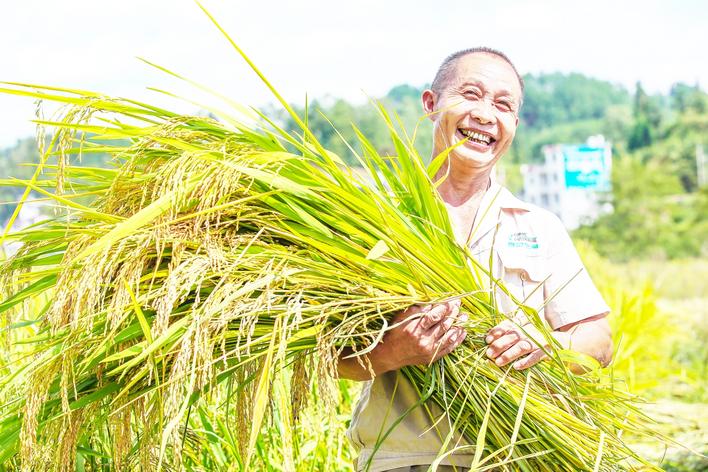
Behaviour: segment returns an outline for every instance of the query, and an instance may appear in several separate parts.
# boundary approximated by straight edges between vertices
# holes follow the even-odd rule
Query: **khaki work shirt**
[[[471,252],[478,262],[487,268],[492,255],[492,272],[517,299],[536,309],[553,329],[594,316],[608,313],[609,309],[588,275],[563,224],[554,214],[539,207],[520,201],[506,189],[493,183],[482,200],[470,245]],[[348,436],[359,452],[356,470],[364,470],[379,436],[385,432],[412,405],[420,399],[415,389],[398,371],[383,374],[365,383],[359,402],[355,408]],[[405,417],[383,442],[377,451],[368,470],[378,472],[403,467],[430,464],[442,453],[442,438],[447,437],[449,431],[447,417],[433,426],[430,414],[423,408],[416,408]],[[512,318],[519,306],[497,288],[495,295],[499,309]],[[469,467],[473,459],[473,450],[469,449],[465,453],[451,454],[441,464]],[[438,418],[443,412],[430,401],[428,407],[433,418]],[[467,443],[453,436],[452,446]],[[482,284],[491,287],[495,285],[489,280],[481,280]]]

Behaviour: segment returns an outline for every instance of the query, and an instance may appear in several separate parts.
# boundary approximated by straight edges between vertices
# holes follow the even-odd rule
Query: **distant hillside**
[[[0,150],[0,194],[0,224],[4,225],[14,211],[16,206],[14,202],[18,201],[25,189],[23,186],[13,186],[10,179],[30,179],[34,173],[37,165],[40,160],[36,139],[28,137],[17,141],[16,145]],[[71,158],[72,165],[99,166],[105,166],[109,157],[104,154],[84,154],[79,163],[76,157]],[[51,156],[47,164],[56,165],[56,159]],[[37,194],[31,197],[36,198]]]
[[[541,145],[559,141],[583,141],[588,135],[601,133],[614,142],[623,139],[632,121],[632,96],[627,90],[611,83],[586,77],[580,74],[555,74],[525,75],[525,94],[516,141],[510,153],[509,160],[517,163],[530,161],[539,155]],[[337,100],[325,104],[315,101],[309,104],[309,124],[327,147],[347,159],[348,150],[328,121],[320,115],[319,110],[323,113],[346,140],[354,142],[354,133],[351,129],[351,123],[355,123],[380,151],[390,151],[385,127],[371,104],[353,105],[343,100]],[[429,121],[419,122],[422,114],[420,96],[426,86],[420,87],[403,84],[393,88],[380,100],[390,110],[398,114],[406,129],[411,133],[417,124],[418,148],[422,155],[427,156],[430,152],[431,127]],[[304,115],[304,106],[297,109]],[[290,127],[294,129],[294,123],[287,121]]]
[[[16,145],[5,149],[0,149],[0,179],[8,179],[12,178],[25,179],[30,178],[34,171],[33,167],[24,164],[29,164],[38,162],[38,153],[35,138],[27,138],[17,141]],[[0,222],[3,226],[14,210],[15,206],[14,201],[18,200],[24,188],[5,186],[0,186]]]

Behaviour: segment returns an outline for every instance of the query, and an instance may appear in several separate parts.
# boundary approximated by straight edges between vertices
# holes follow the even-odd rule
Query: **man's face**
[[[518,115],[522,94],[520,85],[515,72],[507,62],[497,56],[481,53],[473,53],[459,59],[456,64],[454,73],[438,94],[427,91],[423,96],[424,107],[428,113],[435,112],[431,117],[434,122],[434,143],[433,156],[462,141],[450,154],[451,165],[482,169],[491,168],[508,149],[513,139],[518,122]]]

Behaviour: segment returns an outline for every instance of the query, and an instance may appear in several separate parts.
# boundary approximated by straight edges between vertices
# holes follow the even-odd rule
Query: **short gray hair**
[[[507,55],[500,51],[489,47],[475,47],[458,51],[448,56],[439,67],[431,86],[432,91],[437,94],[446,87],[454,73],[458,60],[465,56],[472,54],[486,54],[496,56],[500,58],[509,64],[515,73],[519,82],[522,94],[524,90],[524,83],[522,78],[516,68]]]

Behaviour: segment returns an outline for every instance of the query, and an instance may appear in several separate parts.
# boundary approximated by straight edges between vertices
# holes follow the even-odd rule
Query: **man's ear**
[[[421,98],[424,111],[432,121],[435,121],[437,114],[432,114],[435,110],[436,100],[436,96],[434,92],[430,89],[426,89],[422,94]]]

